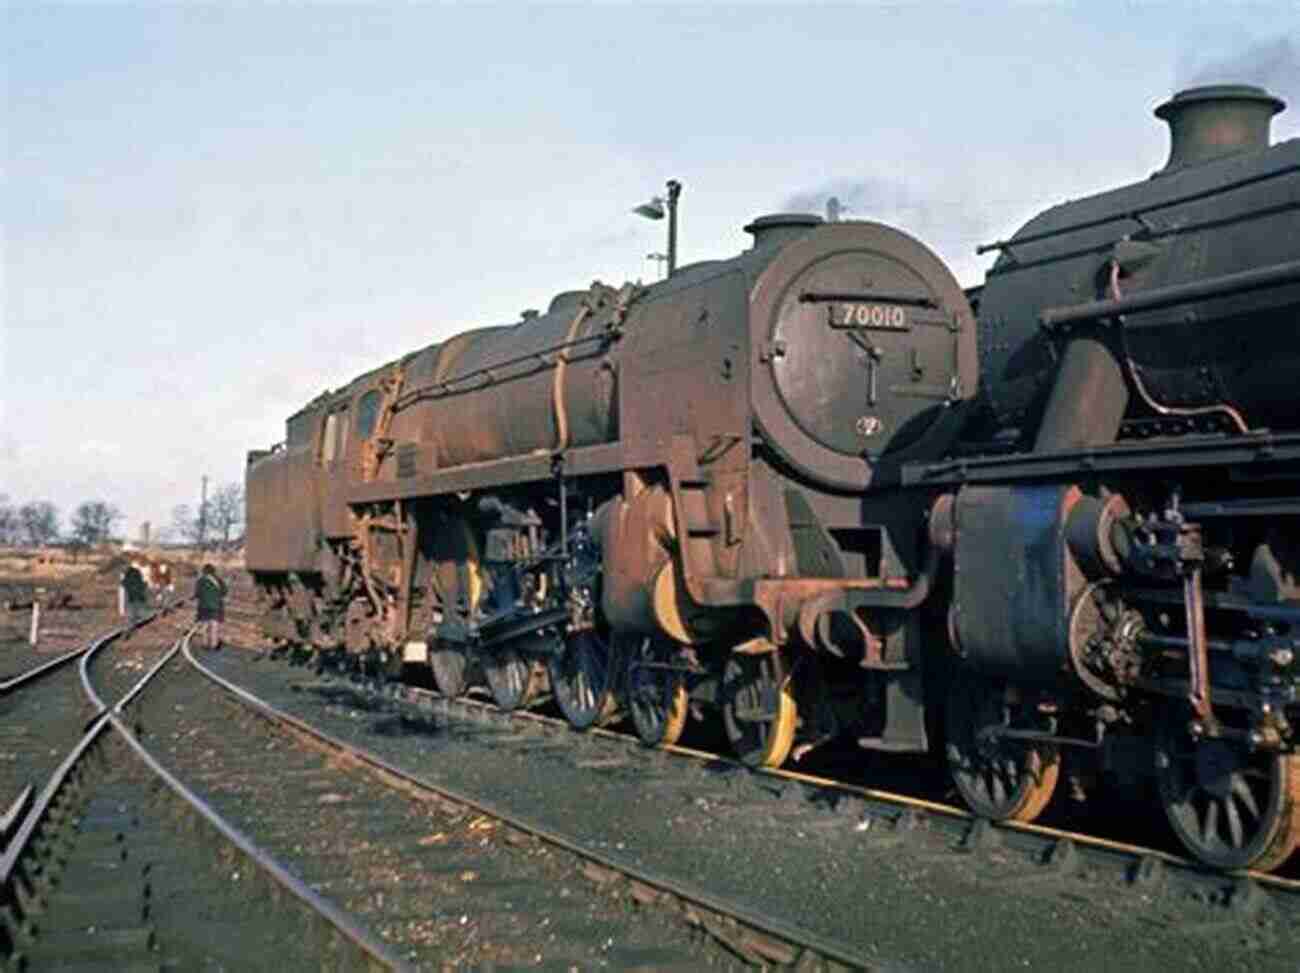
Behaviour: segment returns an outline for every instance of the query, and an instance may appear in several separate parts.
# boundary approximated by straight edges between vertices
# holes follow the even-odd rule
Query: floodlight
[[[665,215],[664,202],[663,197],[655,196],[651,200],[636,207],[631,211],[647,219],[656,220],[663,219]]]

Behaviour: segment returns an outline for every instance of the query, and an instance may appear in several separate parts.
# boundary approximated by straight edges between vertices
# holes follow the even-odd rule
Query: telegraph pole
[[[200,551],[204,549],[206,545],[207,513],[207,496],[208,478],[205,474],[202,478],[201,495],[201,500],[198,517],[198,538]]]

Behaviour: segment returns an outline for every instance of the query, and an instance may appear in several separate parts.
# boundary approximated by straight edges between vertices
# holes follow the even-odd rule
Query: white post
[[[29,640],[30,645],[34,646],[38,643],[40,610],[40,604],[39,600],[34,600],[32,606],[32,613]]]
[[[119,616],[126,616],[125,595],[125,589],[123,585],[119,585],[118,590],[118,606]]]

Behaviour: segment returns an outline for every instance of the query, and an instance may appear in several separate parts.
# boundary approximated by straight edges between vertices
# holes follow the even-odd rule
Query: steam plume
[[[1300,51],[1291,37],[1283,36],[1259,42],[1239,53],[1208,63],[1198,63],[1194,57],[1185,57],[1179,71],[1179,88],[1199,85],[1228,83],[1257,85],[1295,105],[1300,101]]]

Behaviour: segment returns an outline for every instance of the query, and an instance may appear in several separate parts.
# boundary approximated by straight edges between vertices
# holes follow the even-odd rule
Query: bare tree
[[[90,547],[110,539],[113,524],[122,518],[122,514],[118,508],[103,501],[97,500],[84,502],[78,506],[72,517],[71,524],[71,537],[77,544]]]
[[[210,509],[207,517],[200,517],[189,504],[183,504],[173,507],[171,531],[183,541],[195,545],[202,546],[206,540],[206,526],[210,519]],[[211,508],[211,501],[206,505]]]
[[[58,510],[50,501],[33,501],[23,505],[17,512],[22,535],[32,545],[41,546],[52,542],[59,537]]]
[[[221,487],[215,492],[209,501],[209,509],[206,521],[208,529],[215,535],[220,535],[223,544],[229,544],[233,531],[238,538],[238,529],[243,525],[245,517],[245,501],[244,490],[241,484],[232,482]]]
[[[18,542],[20,535],[20,522],[16,511],[10,502],[7,494],[0,494],[0,545],[12,545]]]

